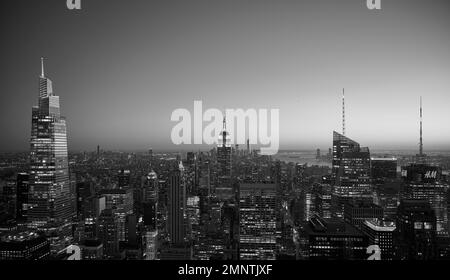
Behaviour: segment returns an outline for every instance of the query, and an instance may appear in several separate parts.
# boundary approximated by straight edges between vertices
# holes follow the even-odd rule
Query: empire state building
[[[66,120],[61,115],[59,97],[53,93],[52,81],[45,75],[43,58],[41,60],[41,74],[39,78],[39,93],[38,106],[32,107],[31,150],[30,158],[29,197],[29,202],[31,209],[29,209],[28,222],[29,226],[45,233],[51,244],[52,253],[57,253],[71,242],[71,221],[73,210],[71,203],[67,143]]]

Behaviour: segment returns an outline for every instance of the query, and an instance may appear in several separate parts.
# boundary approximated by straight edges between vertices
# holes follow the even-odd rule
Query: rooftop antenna
[[[44,57],[41,57],[41,77],[45,77],[44,66]]]
[[[343,89],[342,102],[342,131],[343,135],[345,136],[345,107],[345,89]]]
[[[422,97],[420,97],[420,141],[419,154],[422,158],[423,154],[423,132],[422,128],[423,118],[422,99]]]
[[[223,121],[223,130],[226,131],[226,116],[224,116]]]
[[[222,144],[224,148],[226,145],[226,134],[227,136],[226,127],[226,115],[224,115],[223,122],[223,126],[222,139],[223,143]]]

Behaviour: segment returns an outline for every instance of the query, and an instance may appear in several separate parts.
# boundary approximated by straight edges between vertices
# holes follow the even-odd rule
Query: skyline
[[[61,97],[62,114],[67,118],[69,151],[92,150],[98,145],[107,150],[204,150],[208,145],[175,146],[170,143],[170,131],[175,124],[169,120],[172,111],[180,107],[193,111],[193,100],[202,100],[207,108],[280,108],[280,150],[327,148],[331,146],[332,131],[341,129],[341,90],[346,90],[346,135],[373,150],[402,148],[419,151],[419,97],[424,97],[424,152],[432,150],[450,150],[450,131],[446,129],[445,121],[450,119],[448,108],[450,86],[446,78],[450,75],[450,37],[446,31],[450,19],[444,17],[450,8],[446,1],[437,1],[432,4],[421,1],[384,2],[382,11],[368,11],[362,1],[348,0],[338,4],[328,0],[303,3],[263,1],[254,6],[238,1],[214,5],[199,5],[204,1],[192,1],[175,5],[137,1],[133,5],[110,1],[85,2],[80,12],[67,11],[64,5],[51,1],[44,3],[7,2],[12,8],[2,10],[2,32],[5,36],[7,58],[1,66],[5,86],[0,98],[0,110],[5,117],[0,120],[0,127],[5,133],[0,142],[0,151],[29,151],[30,109],[35,101],[40,69],[39,57],[46,57],[46,72],[53,81],[56,94]]]

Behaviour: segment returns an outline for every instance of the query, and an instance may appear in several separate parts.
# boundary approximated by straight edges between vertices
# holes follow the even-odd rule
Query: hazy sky
[[[259,0],[204,0],[160,1],[138,0],[82,0],[82,11],[68,11],[63,0],[43,0],[39,1],[5,0],[0,11],[1,31],[0,151],[29,150],[31,107],[37,103],[41,55],[47,57],[46,72],[53,81],[55,93],[61,97],[62,114],[67,117],[69,150],[94,150],[98,143],[105,149],[171,149],[170,131],[175,124],[170,121],[171,112],[178,107],[193,110],[193,100],[202,100],[204,108],[278,108],[280,112],[280,140],[282,149],[328,148],[331,144],[333,130],[341,131],[341,91],[345,86],[347,109],[347,136],[373,149],[418,147],[418,108],[420,95],[424,100],[424,133],[425,149],[450,148],[450,0],[382,0],[382,11],[369,11],[364,0],[311,0],[307,1]]]

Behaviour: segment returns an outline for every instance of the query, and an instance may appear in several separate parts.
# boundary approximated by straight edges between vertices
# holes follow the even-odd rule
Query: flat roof
[[[393,232],[396,228],[395,223],[391,222],[390,223],[386,223],[375,220],[365,220],[364,223],[365,224],[370,228],[373,230],[381,232]]]

